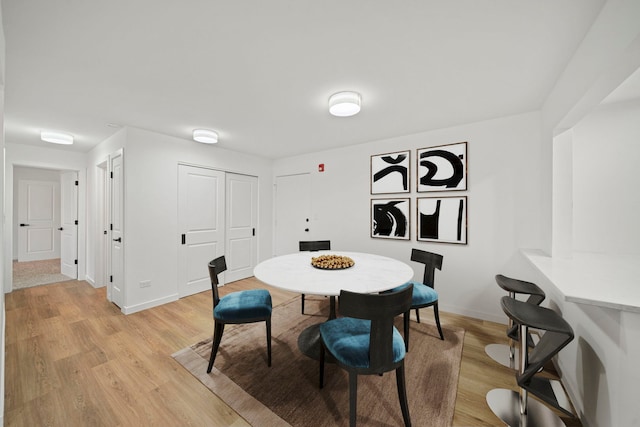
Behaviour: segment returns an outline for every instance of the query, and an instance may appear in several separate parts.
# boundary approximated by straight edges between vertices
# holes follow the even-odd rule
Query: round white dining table
[[[395,259],[379,255],[365,253],[328,250],[324,251],[300,252],[275,257],[259,263],[254,269],[254,276],[259,280],[273,287],[308,295],[322,295],[330,297],[330,312],[329,319],[336,318],[335,299],[343,290],[361,293],[376,293],[388,290],[403,284],[412,279],[414,274],[412,268],[408,265]],[[344,269],[327,270],[317,268],[311,265],[311,258],[324,254],[332,254],[350,257],[354,262],[354,266]],[[314,325],[301,333],[298,342],[301,351],[311,357],[316,358],[319,353],[319,325]]]
[[[254,269],[254,276],[261,281],[272,286],[301,294],[338,296],[341,290],[345,290],[361,293],[375,293],[391,289],[412,279],[414,272],[410,266],[400,261],[384,256],[366,253],[334,251],[298,252],[269,259],[258,264]],[[345,269],[329,270],[316,268],[311,265],[311,258],[324,254],[332,254],[350,257],[355,262],[353,266]]]

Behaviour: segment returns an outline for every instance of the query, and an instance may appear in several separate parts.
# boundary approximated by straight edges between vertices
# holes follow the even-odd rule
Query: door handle
[[[20,226],[21,227],[29,226],[30,224],[21,223]]]
[[[121,242],[122,240],[120,237],[116,239],[113,239],[113,241],[117,242]]]
[[[61,228],[58,228],[59,231],[63,231],[63,227],[59,227]]]
[[[309,232],[309,228],[305,228],[304,232],[305,230],[305,232]]]

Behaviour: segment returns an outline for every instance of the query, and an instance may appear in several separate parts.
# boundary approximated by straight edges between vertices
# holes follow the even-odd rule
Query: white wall
[[[3,28],[2,11],[2,6],[0,3],[0,203],[2,206],[3,220],[0,224],[0,241],[5,241],[5,228],[4,226],[6,219],[5,213],[4,198],[5,151],[4,132],[4,91],[5,61],[5,41]],[[4,292],[0,290],[0,337],[1,341],[0,346],[0,425],[3,425],[4,413],[4,387],[5,373],[4,369],[5,341],[5,303]],[[4,270],[5,266],[3,261],[5,252],[4,246],[0,244],[0,281],[0,289],[6,288]]]
[[[13,247],[12,256],[14,260],[18,260],[18,234],[19,230],[18,217],[18,204],[15,199],[18,194],[19,180],[30,180],[50,182],[57,184],[59,189],[60,179],[60,171],[45,169],[41,169],[26,167],[20,167],[16,166],[14,169],[13,192],[14,196],[13,216],[16,220],[13,225]],[[56,195],[56,206],[60,207],[60,191],[58,191]],[[60,251],[58,239],[57,255],[59,256]],[[55,227],[59,226],[60,217],[58,214],[58,223]]]
[[[575,251],[580,251],[613,254],[640,254],[640,222],[637,217],[640,210],[640,193],[638,189],[638,168],[640,164],[640,100],[604,105],[584,119],[573,128],[573,182],[573,246]]]
[[[311,172],[313,235],[309,238],[324,238],[332,240],[332,248],[376,253],[407,261],[414,268],[417,278],[423,275],[420,265],[409,261],[411,247],[444,254],[443,270],[437,273],[436,282],[441,310],[502,322],[506,320],[499,307],[499,299],[503,294],[493,278],[497,273],[522,275],[523,262],[518,253],[520,247],[540,247],[539,209],[540,151],[540,117],[537,112],[504,118],[384,140],[338,149],[277,160],[274,164],[274,176]],[[370,194],[370,155],[411,149],[411,241],[370,238],[370,199],[388,197]],[[416,197],[444,195],[466,195],[468,199],[468,245],[462,245],[416,242]],[[416,149],[463,141],[468,141],[468,190],[463,192],[433,193],[416,193]],[[318,163],[325,163],[325,172],[317,172]],[[406,192],[397,197],[407,197]]]
[[[125,305],[122,311],[130,313],[173,300],[178,299],[178,258],[179,240],[177,199],[178,193],[178,164],[182,163],[213,168],[221,170],[257,176],[259,183],[258,195],[259,199],[258,256],[260,260],[270,256],[272,233],[272,188],[271,161],[257,157],[224,149],[218,146],[203,145],[190,140],[181,139],[133,128],[122,129],[115,138],[99,145],[89,156],[90,179],[89,186],[94,187],[94,166],[101,162],[107,154],[118,148],[118,142],[124,149],[124,180],[125,184],[124,207],[125,213],[123,242],[125,257]],[[140,288],[139,282],[151,280],[151,287]],[[90,234],[95,233],[95,226],[89,226]],[[95,200],[91,200],[88,206],[96,206]],[[88,240],[94,241],[95,234]],[[88,258],[93,258],[94,254],[90,253]]]

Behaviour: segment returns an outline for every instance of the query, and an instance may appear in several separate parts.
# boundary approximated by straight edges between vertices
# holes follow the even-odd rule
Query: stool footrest
[[[507,336],[511,339],[517,342],[519,341],[519,326],[516,324],[507,330]],[[535,347],[535,343],[532,337],[531,333],[529,333],[527,337],[527,343],[528,347],[532,348]]]
[[[533,377],[529,383],[530,384],[518,384],[523,388],[528,391],[533,395],[570,417],[576,417],[572,410],[570,402],[560,382],[556,380],[552,380],[548,378],[538,377]]]

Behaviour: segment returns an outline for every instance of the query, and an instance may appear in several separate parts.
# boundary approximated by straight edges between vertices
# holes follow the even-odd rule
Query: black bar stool
[[[511,427],[558,426],[565,426],[564,422],[552,410],[536,400],[529,399],[529,393],[569,416],[574,417],[570,403],[559,381],[537,375],[541,368],[547,363],[574,338],[574,332],[570,325],[555,311],[509,297],[502,297],[501,302],[502,309],[518,328],[520,336],[527,336],[529,328],[534,328],[545,332],[538,343],[530,352],[525,340],[520,340],[519,351],[521,364],[516,376],[517,383],[520,388],[520,392],[504,389],[493,389],[487,395],[487,402],[494,413],[504,422]]]
[[[509,345],[499,344],[490,344],[485,347],[485,352],[494,360],[504,366],[514,369],[518,369],[519,363],[518,354],[515,350],[515,343],[519,341],[519,336],[518,327],[514,325],[512,319],[508,319],[507,335],[509,338]],[[526,301],[528,304],[540,305],[545,298],[545,294],[543,290],[533,283],[521,280],[511,278],[498,274],[495,278],[498,285],[509,293],[509,297],[515,299],[517,294],[530,295]],[[527,342],[529,347],[535,347],[531,334],[527,334]]]

